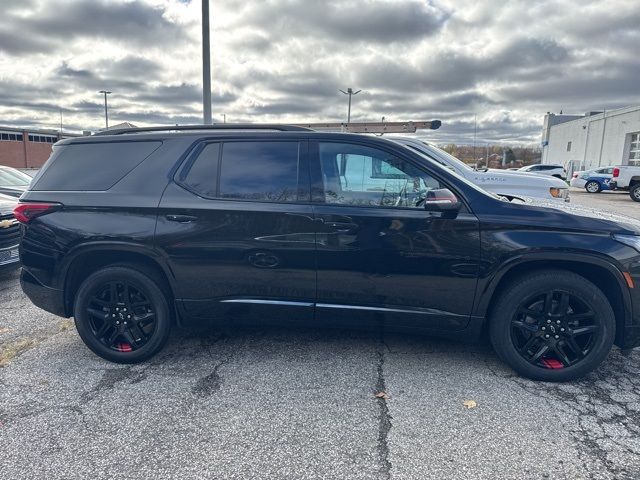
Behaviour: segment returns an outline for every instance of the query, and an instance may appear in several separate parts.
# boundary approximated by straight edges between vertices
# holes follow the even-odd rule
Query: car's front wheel
[[[599,193],[601,190],[601,186],[598,182],[594,181],[590,181],[585,184],[585,190],[589,193]]]
[[[79,334],[86,345],[96,354],[108,360],[119,363],[136,363],[148,359],[160,350],[167,341],[171,328],[172,320],[167,295],[161,286],[161,282],[150,272],[132,267],[118,265],[104,268],[90,275],[81,285],[76,295],[74,307],[75,324]]]
[[[568,271],[548,270],[515,279],[493,306],[490,327],[490,338],[498,356],[520,374],[533,379],[547,381],[566,381],[581,377],[593,370],[604,360],[612,347],[615,335],[615,317],[610,304],[600,289],[583,277]]]

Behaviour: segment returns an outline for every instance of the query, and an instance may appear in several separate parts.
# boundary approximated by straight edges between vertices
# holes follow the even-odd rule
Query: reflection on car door
[[[477,218],[465,208],[454,219],[440,213],[427,212],[421,205],[428,190],[447,186],[407,160],[382,150],[352,143],[310,142],[314,209],[317,223],[318,291],[316,310],[317,320],[322,323],[373,323],[379,321],[394,328],[414,328],[438,330],[454,330],[466,327],[472,311],[480,258],[479,224]]]

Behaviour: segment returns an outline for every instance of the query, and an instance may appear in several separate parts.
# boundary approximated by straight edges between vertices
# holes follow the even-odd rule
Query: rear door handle
[[[166,215],[166,219],[170,221],[181,223],[189,223],[193,222],[197,220],[197,217],[188,215],[177,215],[169,214],[171,215]]]

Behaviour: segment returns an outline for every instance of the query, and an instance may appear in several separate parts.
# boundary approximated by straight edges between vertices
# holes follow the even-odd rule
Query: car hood
[[[550,187],[567,188],[566,182],[556,177],[532,173],[514,171],[510,171],[498,169],[488,169],[487,173],[500,176],[508,176],[509,180],[513,181],[517,180],[526,183],[536,182],[536,184],[545,185]]]
[[[4,215],[12,213],[14,208],[18,202],[15,198],[3,195],[0,195],[0,215]]]
[[[510,203],[516,205],[520,204],[526,207],[531,207],[545,211],[545,224],[550,225],[558,224],[558,226],[579,230],[587,230],[597,232],[601,232],[640,235],[640,220],[624,215],[612,213],[588,207],[580,206],[568,203],[548,201],[537,198],[524,197],[520,203],[518,200]],[[558,212],[554,215],[549,215],[548,209]]]

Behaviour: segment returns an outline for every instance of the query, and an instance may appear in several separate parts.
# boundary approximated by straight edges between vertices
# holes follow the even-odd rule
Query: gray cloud
[[[442,129],[424,134],[436,140],[472,142],[474,114],[478,119],[478,140],[538,142],[544,111],[580,112],[638,103],[640,9],[631,0],[535,0],[464,0],[226,0],[212,9],[213,111],[220,118],[223,112],[233,121],[344,121],[346,114],[346,97],[337,91],[351,86],[364,91],[353,100],[353,120],[414,120],[443,119]],[[201,121],[201,92],[199,3],[177,0],[4,0],[0,26],[0,106],[3,124],[57,126],[57,109],[62,106],[66,123],[81,130],[101,127],[103,104],[97,91],[106,88],[114,92],[109,101],[113,120],[143,123],[193,123]]]
[[[302,1],[280,0],[264,0],[257,5],[249,3],[245,3],[245,15],[240,16],[240,21],[244,23],[248,22],[267,31],[287,36],[293,33],[304,34],[326,35],[325,39],[329,41],[374,42],[382,43],[413,40],[434,34],[443,24],[447,17],[446,12],[427,1],[419,0],[408,0],[398,3],[380,2],[372,0],[345,1],[329,0],[308,0]]]
[[[5,11],[5,23],[0,31],[0,50],[13,55],[31,52],[50,52],[62,49],[72,40],[76,38],[108,39],[127,44],[150,47],[188,40],[186,32],[174,23],[165,18],[163,10],[139,1],[122,3],[104,0],[49,0],[38,8],[33,8],[28,16],[18,15],[11,9]]]

